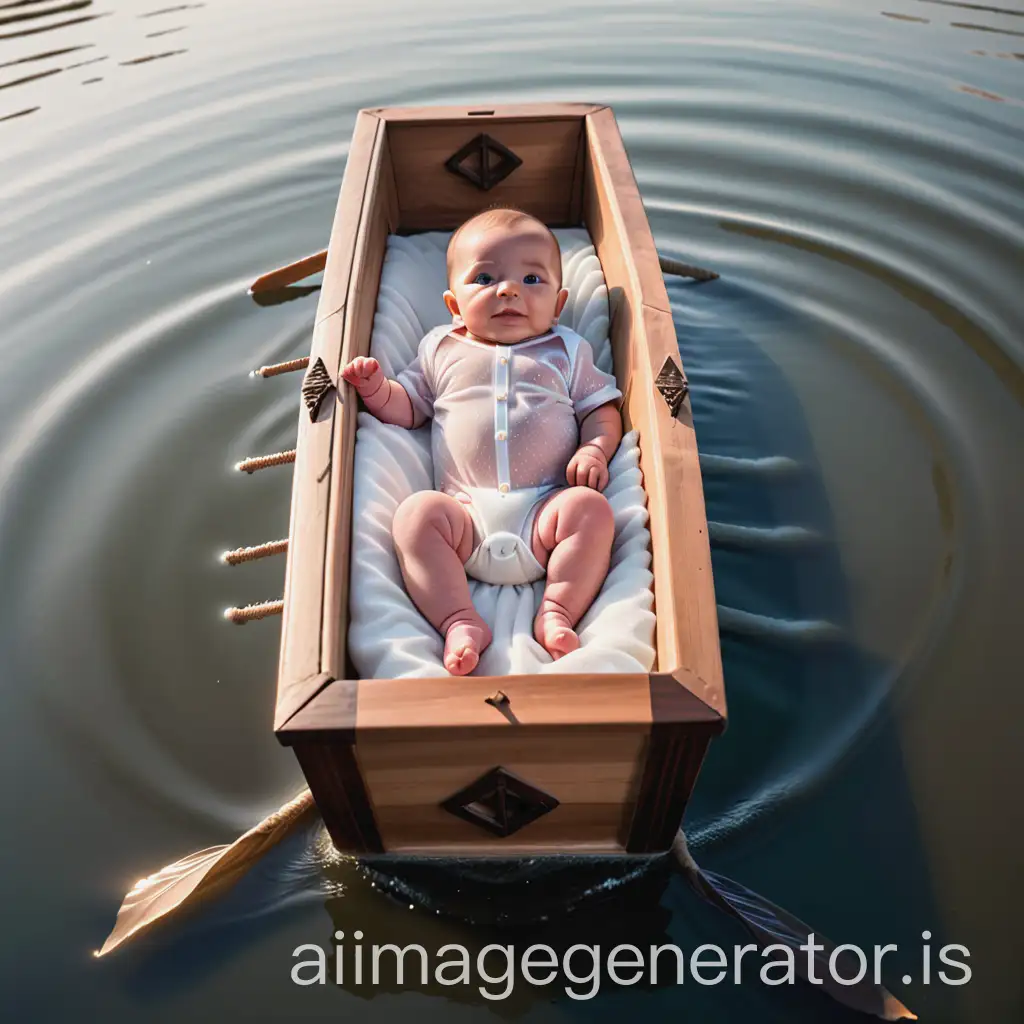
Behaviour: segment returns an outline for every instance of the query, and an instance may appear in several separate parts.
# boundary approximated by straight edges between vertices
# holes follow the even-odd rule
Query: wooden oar
[[[325,269],[328,250],[324,250],[267,273],[256,279],[250,287],[250,293],[254,294],[284,288]],[[669,257],[659,256],[659,263],[663,273],[705,281],[716,280],[719,276],[716,272],[684,263]]]
[[[916,1016],[885,988],[865,977],[859,981],[846,984],[836,982],[832,975],[832,956],[837,947],[832,942],[786,911],[742,885],[722,876],[701,869],[688,850],[684,833],[680,829],[670,851],[676,867],[690,885],[702,898],[741,921],[761,949],[784,946],[793,950],[794,973],[809,981],[813,973],[806,958],[796,954],[804,950],[814,950],[814,964],[818,969],[817,986],[839,1003],[887,1021],[916,1020]],[[816,941],[813,947],[806,945],[812,933]]]
[[[187,904],[194,905],[221,892],[241,878],[264,854],[288,835],[316,809],[311,792],[307,789],[230,845],[210,848],[193,854],[136,883],[121,905],[113,930],[95,956],[102,957],[129,939],[140,935]],[[669,854],[678,871],[701,897],[740,920],[762,947],[783,944],[796,951],[803,949],[813,929],[754,892],[724,877],[702,870],[689,852],[683,830],[679,831]],[[837,1002],[888,1021],[917,1020],[916,1016],[881,985],[864,980],[848,986],[838,984],[831,978],[830,963],[835,946],[830,941],[814,932],[817,942],[814,947],[821,987]],[[807,980],[803,957],[794,957],[795,971]]]
[[[196,852],[139,881],[126,896],[118,912],[113,930],[95,956],[104,956],[129,939],[138,936],[186,904],[194,905],[223,891],[240,879],[262,856],[294,830],[316,807],[308,788],[230,845],[213,847]]]
[[[663,274],[668,274],[692,279],[702,282],[716,280],[720,275],[716,272],[707,269],[684,263],[671,257],[667,257],[659,255],[659,264]]]
[[[323,270],[326,264],[327,250],[319,252],[267,273],[257,278],[249,288],[251,295],[284,288]]]

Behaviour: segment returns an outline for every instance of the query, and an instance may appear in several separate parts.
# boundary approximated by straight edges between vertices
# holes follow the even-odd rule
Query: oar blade
[[[916,1016],[883,986],[870,980],[870,970],[864,979],[854,984],[842,985],[833,978],[829,962],[837,946],[791,914],[737,882],[700,868],[692,859],[681,831],[673,845],[673,853],[684,877],[701,896],[741,921],[762,949],[772,945],[786,946],[799,953],[793,960],[795,972],[809,982],[807,957],[800,947],[806,947],[810,935],[814,935],[814,974],[818,980],[814,985],[821,988],[839,1003],[888,1021],[917,1020]]]
[[[126,896],[118,912],[114,927],[101,948],[95,954],[98,958],[105,955],[186,905],[192,906],[226,889],[244,874],[271,848],[287,836],[315,807],[311,793],[306,790],[231,844],[201,850],[169,865],[137,883]]]

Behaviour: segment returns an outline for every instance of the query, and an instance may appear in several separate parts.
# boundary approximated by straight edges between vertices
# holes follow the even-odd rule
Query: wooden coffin
[[[724,727],[726,710],[705,510],[692,419],[667,295],[652,234],[613,113],[599,104],[539,104],[488,108],[387,108],[361,111],[357,118],[330,240],[306,383],[319,360],[331,382],[349,359],[368,353],[387,234],[454,228],[468,216],[493,203],[510,202],[554,226],[586,226],[595,244],[611,297],[613,352],[627,430],[637,428],[650,517],[658,663],[651,675],[563,675],[359,680],[347,658],[349,556],[357,398],[347,385],[323,402],[314,420],[304,405],[300,417],[290,526],[275,729],[280,741],[294,749],[335,845],[344,852],[446,855],[647,854],[669,848],[711,738]]]

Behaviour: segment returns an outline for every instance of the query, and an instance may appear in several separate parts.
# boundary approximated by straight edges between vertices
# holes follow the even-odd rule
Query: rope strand
[[[296,450],[292,450],[245,459],[235,465],[236,470],[251,474],[256,471],[266,468],[295,462]]]
[[[305,356],[284,362],[262,366],[258,369],[251,371],[250,376],[257,376],[266,378],[298,370],[305,369],[309,363],[309,357]]]
[[[239,548],[223,552],[221,558],[224,563],[230,565],[235,565],[273,555],[283,553],[288,550],[288,539],[284,539],[265,543],[255,546]]]
[[[235,624],[241,625],[273,615],[283,614],[284,599],[249,605],[242,608],[232,607],[225,610],[224,617]]]

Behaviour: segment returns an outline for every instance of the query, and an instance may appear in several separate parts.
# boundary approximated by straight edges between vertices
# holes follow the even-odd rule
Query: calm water
[[[708,1019],[746,1021],[856,1021],[807,988],[625,988],[586,1003],[518,989],[508,1005],[453,990],[296,989],[289,981],[293,947],[361,927],[369,941],[482,944],[490,933],[435,913],[467,895],[413,886],[413,911],[384,897],[352,865],[334,863],[315,830],[280,849],[226,901],[107,962],[91,959],[133,880],[196,848],[229,840],[296,791],[301,774],[270,733],[279,620],[237,629],[222,622],[221,609],[281,594],[282,559],[225,569],[219,551],[286,535],[291,472],[233,473],[238,458],[293,446],[298,404],[296,377],[250,381],[249,368],[307,352],[317,295],[261,309],[245,293],[254,275],[325,246],[356,110],[364,106],[572,98],[614,105],[662,251],[721,271],[713,285],[669,284],[703,457],[732,725],[707,762],[686,826],[699,861],[773,898],[837,941],[900,944],[886,964],[888,984],[928,1022],[1021,1020],[1024,673],[1021,664],[1024,492],[1024,10],[949,1],[692,0],[467,6],[424,1],[161,4],[139,0],[8,0],[0,4],[0,770],[4,907],[0,1001],[5,1019],[134,1021],[327,1019],[480,1021],[495,1013],[527,1020]],[[531,941],[734,943],[742,934],[671,881],[653,876],[624,891],[611,909],[585,899],[570,920],[550,896],[551,920]],[[974,979],[962,989],[920,983],[921,930],[970,947]]]

